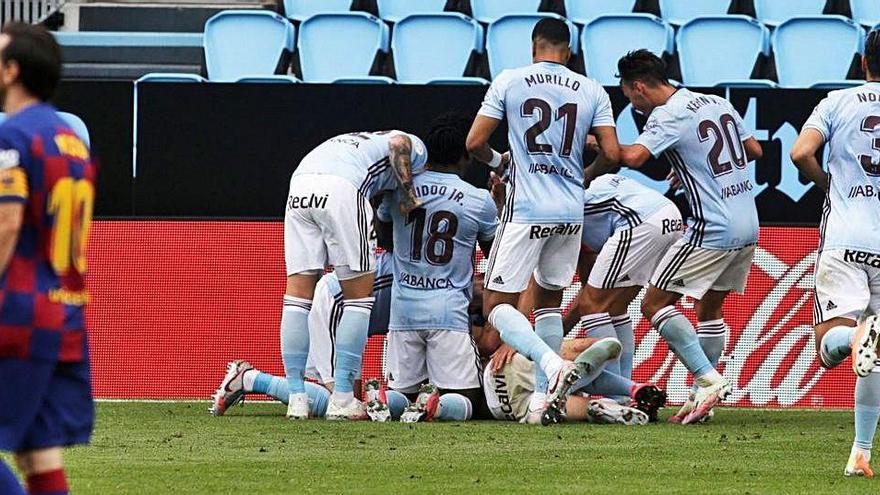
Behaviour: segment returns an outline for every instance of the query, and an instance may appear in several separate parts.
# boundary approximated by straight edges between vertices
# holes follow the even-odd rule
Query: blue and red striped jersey
[[[23,202],[24,216],[13,255],[7,269],[0,277],[0,357],[12,357],[76,362],[85,359],[87,350],[84,308],[88,298],[84,283],[87,265],[86,253],[95,195],[95,173],[88,148],[49,104],[38,104],[26,108],[0,124],[0,202]]]

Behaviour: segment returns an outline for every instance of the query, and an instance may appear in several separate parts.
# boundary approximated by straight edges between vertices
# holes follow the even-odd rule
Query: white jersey
[[[828,167],[830,182],[822,217],[822,249],[851,249],[880,254],[880,167],[880,83],[868,83],[858,87],[830,92],[817,106],[803,127],[818,130],[824,137],[830,148]]]
[[[746,129],[740,115],[727,100],[718,96],[700,94],[681,88],[666,103],[653,110],[642,133],[636,141],[657,158],[664,153],[681,181],[694,216],[688,220],[687,241],[691,245],[718,250],[735,249],[756,243],[758,238],[758,218],[752,191],[754,186],[746,169],[748,162],[742,141],[752,137],[752,133]]]
[[[498,120],[507,119],[511,162],[506,206],[501,221],[519,223],[542,224],[578,223],[582,221],[584,167],[583,156],[587,135],[593,127],[615,125],[609,97],[603,87],[597,82],[555,63],[541,62],[522,68],[503,71],[493,82],[487,92],[479,114]]]
[[[408,136],[412,142],[412,152],[411,157],[413,174],[417,173],[426,165],[427,153],[423,143],[417,136],[400,131],[393,130],[374,132],[358,132],[340,135],[327,140],[305,156],[293,174],[294,177],[305,174],[333,175],[346,179],[356,187],[361,195],[368,199],[383,191],[395,189],[396,183],[390,167],[389,152],[389,141],[391,137],[402,134]]]
[[[674,203],[661,194],[629,178],[614,174],[606,174],[592,181],[585,192],[582,243],[595,252],[599,252],[608,239],[620,228],[634,228],[662,209]],[[681,230],[681,221],[674,225],[670,225],[668,230]]]

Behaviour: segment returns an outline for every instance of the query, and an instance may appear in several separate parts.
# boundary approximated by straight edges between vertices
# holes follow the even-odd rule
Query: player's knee
[[[649,321],[653,319],[653,317],[663,306],[656,301],[645,296],[641,303],[641,311],[644,317]]]

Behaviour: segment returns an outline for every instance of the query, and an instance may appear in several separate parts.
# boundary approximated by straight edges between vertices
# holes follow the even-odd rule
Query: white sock
[[[864,456],[866,460],[866,461],[870,461],[871,457],[871,450],[865,449],[858,447],[854,444],[851,449],[851,455],[856,454],[854,453],[861,452]]]
[[[724,380],[723,376],[715,370],[711,368],[711,370],[698,377],[695,377],[695,381],[699,386],[704,387],[710,386],[715,384],[720,381]]]
[[[252,369],[245,372],[242,377],[243,387],[246,392],[252,392],[254,385],[256,377],[259,375],[260,371],[255,369]]]
[[[546,401],[546,393],[542,392],[534,392],[531,397],[530,401],[529,410],[532,411],[543,409]]]
[[[331,400],[341,406],[346,406],[350,404],[354,400],[354,396],[353,392],[342,392],[335,389],[332,393]]]
[[[555,353],[550,352],[546,352],[541,358],[539,365],[544,372],[548,379],[558,372],[562,367],[564,363],[563,359]]]

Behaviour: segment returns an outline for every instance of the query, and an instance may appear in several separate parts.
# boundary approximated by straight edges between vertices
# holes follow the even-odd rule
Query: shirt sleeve
[[[812,113],[803,126],[803,129],[811,128],[816,130],[822,134],[827,142],[832,136],[832,115],[833,105],[830,98],[826,97],[816,106]]]
[[[681,134],[681,121],[664,108],[657,108],[650,116],[641,135],[637,139],[634,143],[644,146],[656,158],[667,149],[677,143]]]
[[[479,226],[478,239],[483,242],[492,241],[495,237],[497,228],[499,223],[497,213],[497,208],[494,201],[489,193],[485,191],[483,204],[479,215],[478,224]]]
[[[507,78],[505,72],[502,72],[491,84],[485,95],[483,102],[478,114],[498,120],[503,120],[505,115],[504,99],[507,83]]]
[[[744,121],[742,117],[738,111],[730,104],[731,115],[733,116],[740,139],[743,141],[747,140],[753,137],[753,131],[745,125]]]
[[[4,135],[0,134],[0,202],[22,202],[26,201],[29,195],[28,180],[26,171],[23,165],[20,150]]]
[[[608,94],[603,87],[598,86],[597,93],[597,104],[591,128],[600,127],[607,127],[605,126],[615,127],[616,123],[614,117],[610,99]]]

